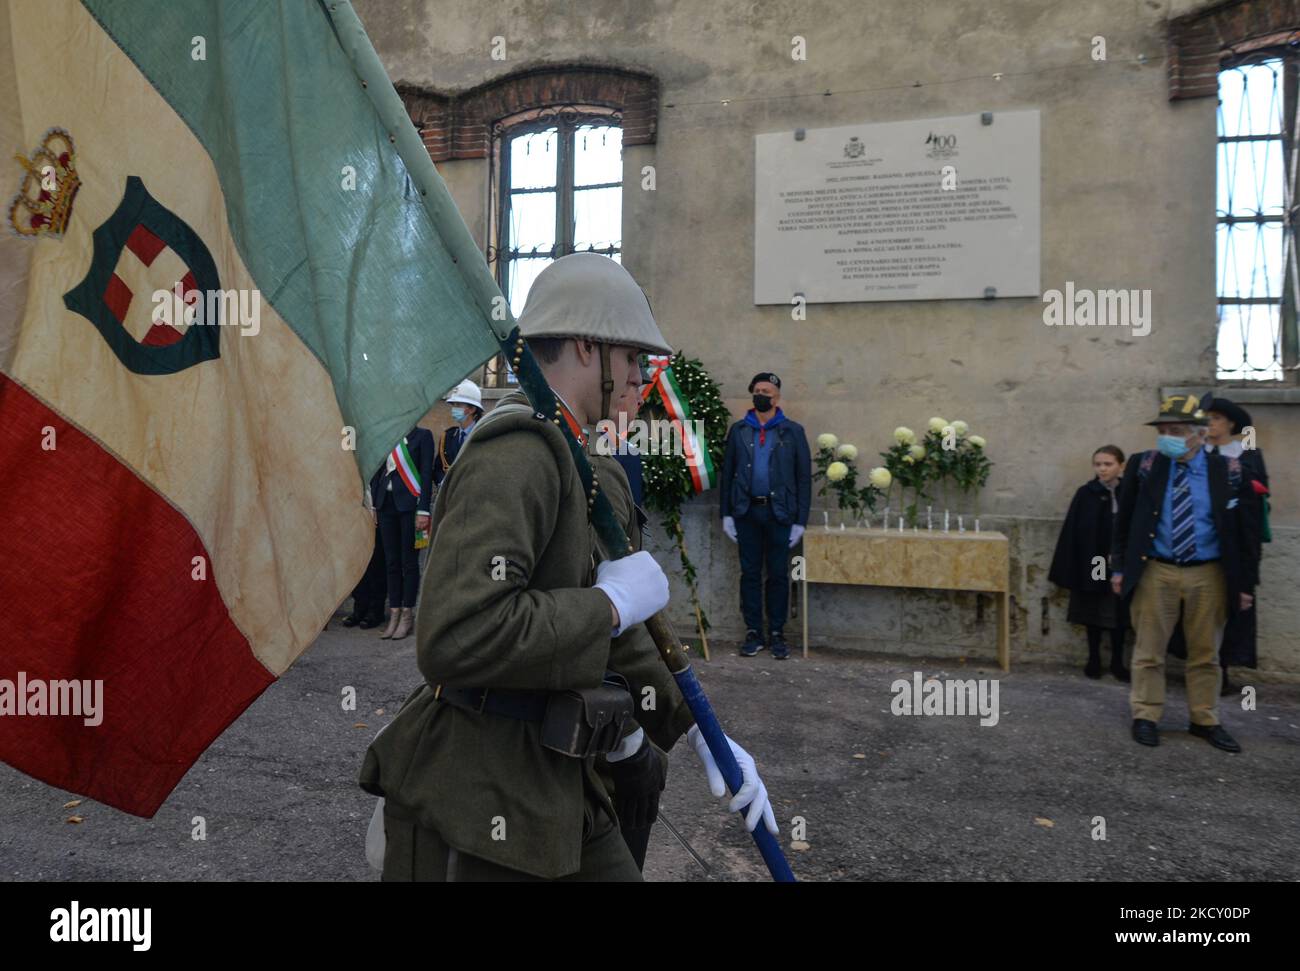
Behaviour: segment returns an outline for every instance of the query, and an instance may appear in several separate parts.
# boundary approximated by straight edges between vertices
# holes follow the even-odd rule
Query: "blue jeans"
[[[772,635],[782,631],[787,618],[789,591],[788,568],[790,525],[777,523],[769,504],[751,506],[745,515],[735,519],[741,566],[740,590],[742,615],[747,629],[763,633],[763,569],[766,564],[766,596],[769,631]]]

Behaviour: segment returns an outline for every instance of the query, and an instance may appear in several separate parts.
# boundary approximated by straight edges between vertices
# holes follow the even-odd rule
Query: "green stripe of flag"
[[[213,160],[223,190],[233,239],[261,294],[328,369],[344,421],[357,429],[357,462],[366,477],[439,396],[497,351],[483,311],[437,230],[415,184],[427,183],[427,171],[413,179],[390,141],[390,135],[333,27],[325,5],[315,0],[82,0],[84,5],[190,127]],[[195,38],[203,38],[205,60],[194,60]],[[355,172],[355,189],[344,187],[348,169]]]

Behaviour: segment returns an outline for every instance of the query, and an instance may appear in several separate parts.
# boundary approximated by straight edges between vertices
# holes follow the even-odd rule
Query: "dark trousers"
[[[372,555],[365,572],[353,592],[353,615],[362,619],[383,617],[387,585],[385,562],[382,541],[378,527],[376,525]]]
[[[782,632],[787,618],[789,593],[788,568],[790,525],[777,523],[769,504],[751,506],[746,514],[735,519],[741,566],[740,590],[742,615],[747,629],[763,633],[763,570],[766,565],[766,598],[769,633]]]
[[[387,570],[388,603],[391,608],[414,607],[419,587],[419,568],[418,551],[414,549],[416,511],[401,512],[396,509],[390,493],[385,491],[381,507],[378,512],[378,522]]]

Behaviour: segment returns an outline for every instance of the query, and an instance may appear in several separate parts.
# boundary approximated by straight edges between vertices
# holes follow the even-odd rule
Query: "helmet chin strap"
[[[600,342],[602,403],[601,401],[601,412],[593,424],[609,417],[614,383],[612,379],[610,357],[611,351],[608,342]]]

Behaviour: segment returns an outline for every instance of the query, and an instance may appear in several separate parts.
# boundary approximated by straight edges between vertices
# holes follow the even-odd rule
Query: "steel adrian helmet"
[[[647,298],[629,272],[609,257],[594,253],[576,253],[558,259],[539,274],[533,284],[518,322],[520,334],[526,338],[554,337],[587,339],[616,346],[624,344],[654,354],[671,354],[672,350],[663,337],[655,321]]]

